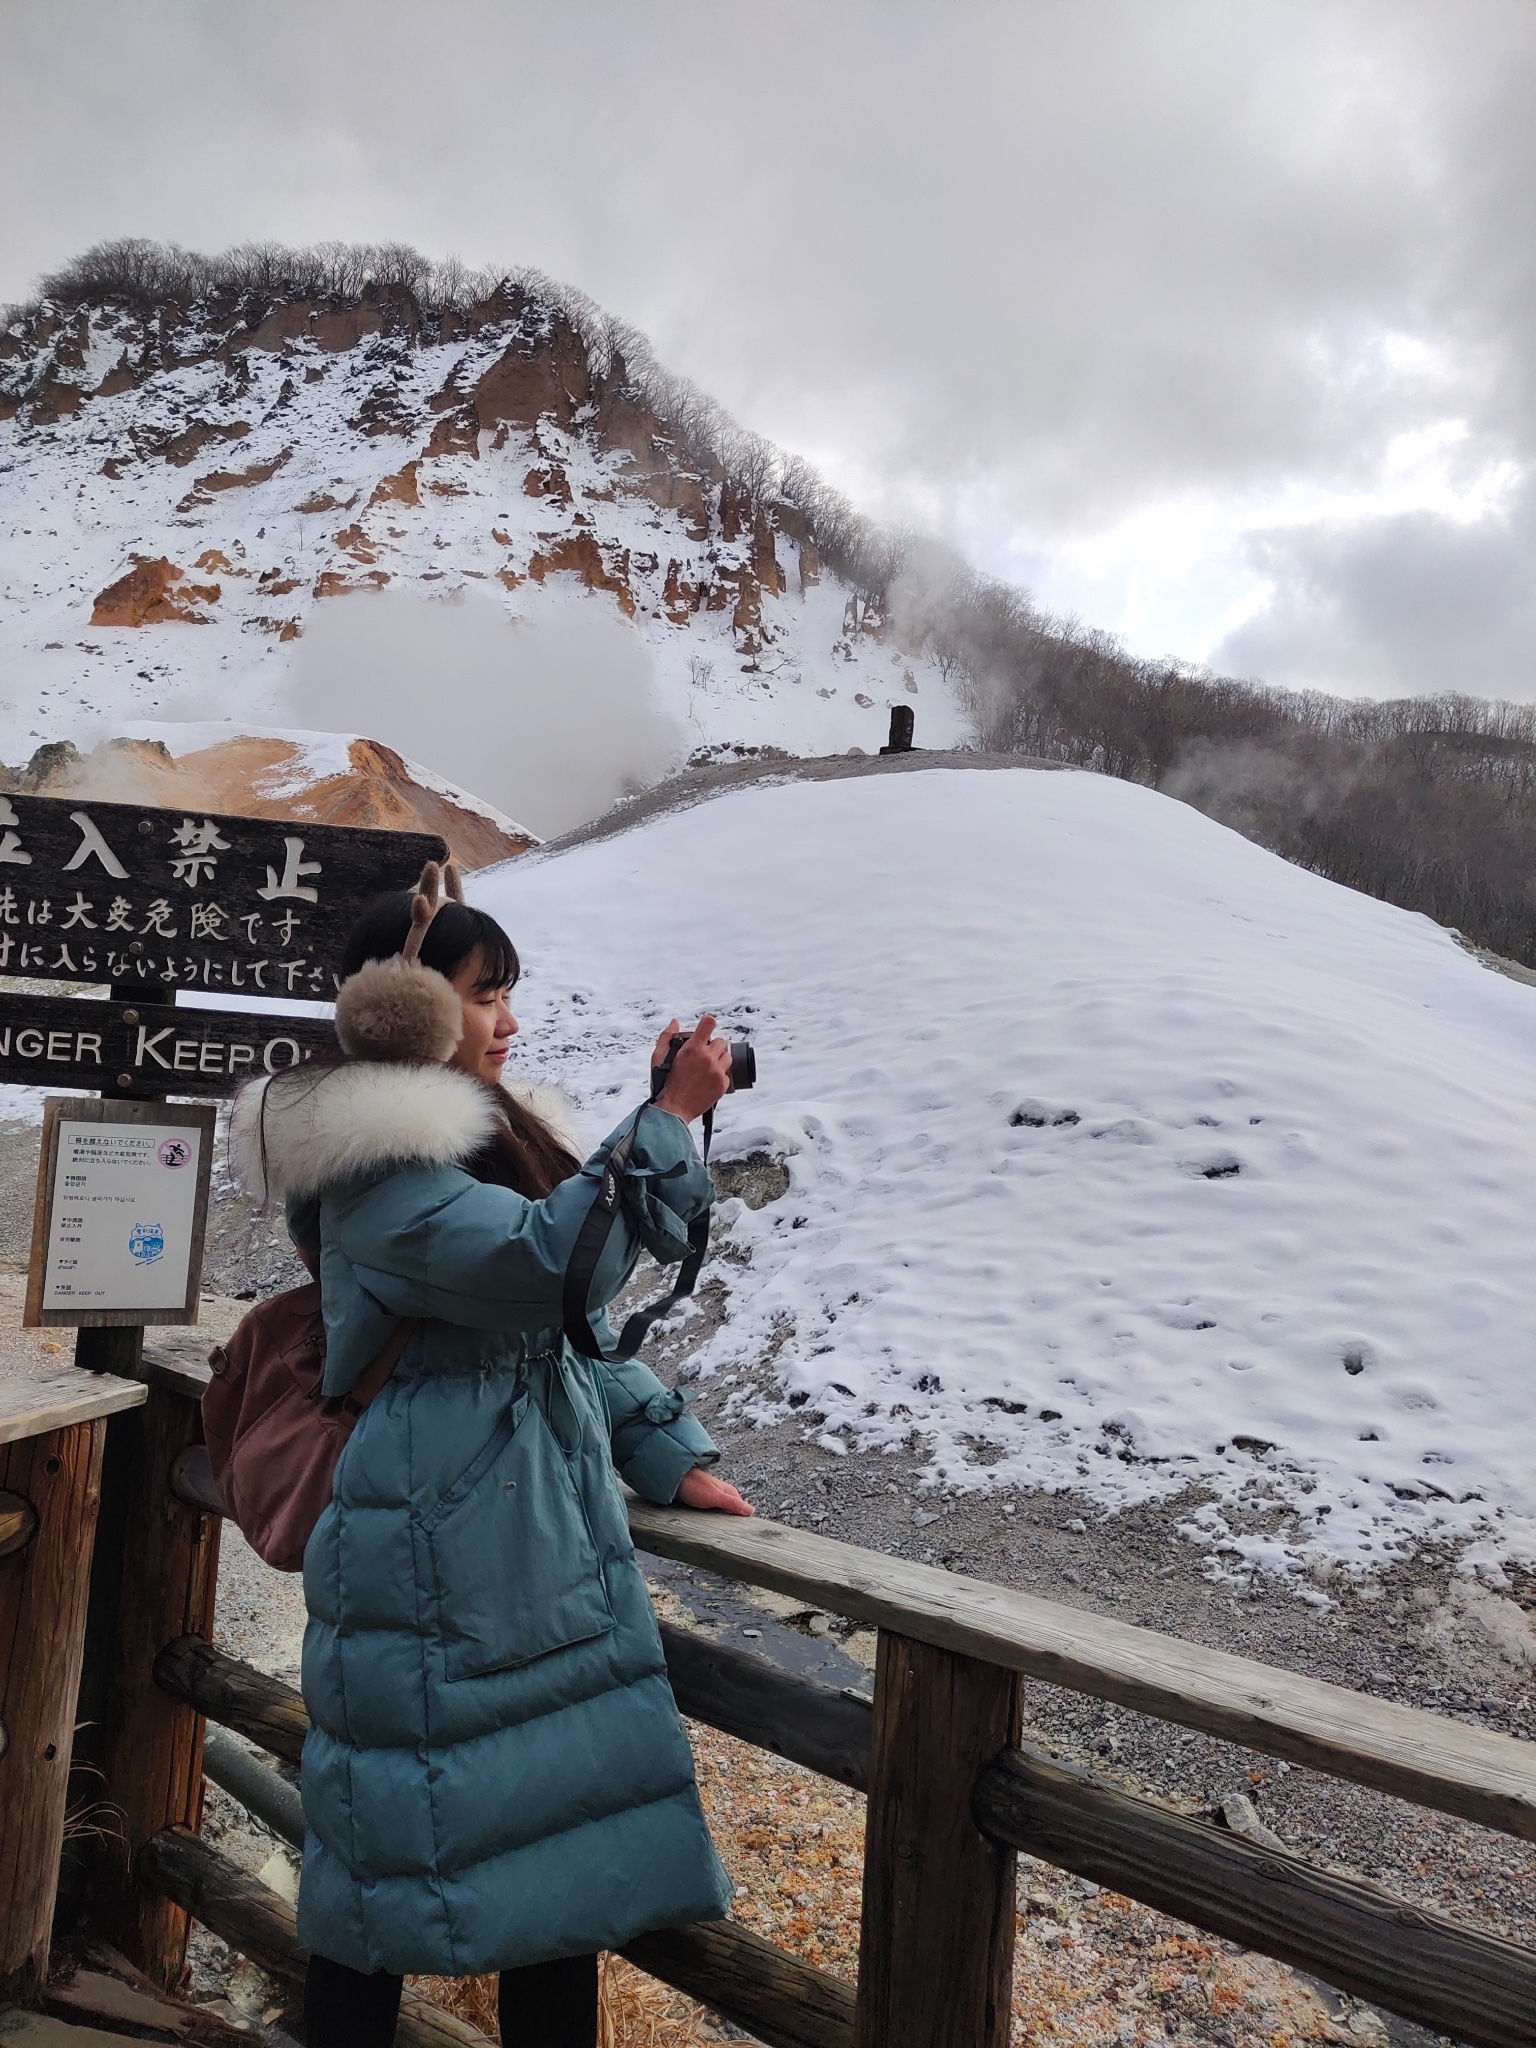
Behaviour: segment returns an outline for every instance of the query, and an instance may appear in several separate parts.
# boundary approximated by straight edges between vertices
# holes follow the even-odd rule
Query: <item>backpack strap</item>
[[[411,1340],[422,1327],[422,1318],[403,1318],[397,1325],[378,1355],[359,1377],[347,1394],[336,1398],[341,1408],[351,1415],[360,1414],[382,1390],[392,1376]]]

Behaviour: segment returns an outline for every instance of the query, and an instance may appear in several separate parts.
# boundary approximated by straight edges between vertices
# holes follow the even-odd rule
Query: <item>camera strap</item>
[[[590,1297],[596,1269],[618,1213],[622,1197],[622,1181],[636,1139],[642,1108],[609,1153],[597,1193],[579,1232],[565,1271],[562,1299],[563,1326],[566,1337],[576,1351],[586,1357],[620,1363],[634,1357],[653,1325],[693,1292],[708,1249],[709,1210],[688,1227],[689,1251],[669,1292],[628,1317],[613,1350],[605,1350],[591,1322]],[[707,1165],[712,1134],[713,1111],[703,1114],[703,1157]]]

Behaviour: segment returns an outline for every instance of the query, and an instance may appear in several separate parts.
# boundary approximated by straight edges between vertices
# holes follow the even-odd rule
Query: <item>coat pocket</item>
[[[457,1680],[521,1666],[552,1651],[596,1637],[615,1626],[601,1565],[572,1469],[536,1402],[520,1401],[462,1477],[426,1519],[424,1530],[430,1546],[447,1679]]]

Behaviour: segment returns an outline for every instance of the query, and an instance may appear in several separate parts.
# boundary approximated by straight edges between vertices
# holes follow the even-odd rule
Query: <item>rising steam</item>
[[[685,737],[654,705],[649,654],[633,631],[581,598],[551,601],[536,619],[510,623],[497,606],[472,596],[441,603],[383,591],[318,605],[300,645],[286,716],[298,727],[356,732],[381,740],[499,807],[542,837],[556,834],[597,816],[619,798],[662,778],[686,753]]]

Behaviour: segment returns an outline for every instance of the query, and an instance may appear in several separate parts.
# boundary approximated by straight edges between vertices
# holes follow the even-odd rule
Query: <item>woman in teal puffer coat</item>
[[[344,1396],[406,1318],[420,1319],[390,1380],[359,1418],[306,1553],[303,1689],[312,1724],[301,1768],[306,1834],[298,1929],[312,1956],[305,2008],[310,2048],[384,2048],[393,2036],[403,1974],[501,1973],[501,2023],[506,2048],[591,2048],[596,2032],[596,1955],[650,1929],[723,1915],[731,1892],[710,1840],[616,1478],[651,1500],[750,1514],[737,1492],[708,1472],[718,1456],[706,1433],[646,1367],[578,1357],[561,1334],[562,1275],[620,1129],[580,1168],[547,1118],[498,1082],[515,1023],[508,1001],[518,957],[493,919],[458,902],[415,902],[420,959],[405,960],[413,898],[382,898],[354,933],[336,1017],[346,1063],[261,1084],[237,1104],[233,1142],[246,1180],[284,1199],[295,1244],[320,1275],[327,1334],[326,1393]],[[728,1054],[706,1018],[680,1052],[658,1103],[642,1108],[591,1301],[610,1302],[645,1247],[668,1263],[686,1255],[688,1225],[709,1207],[710,1183],[687,1126],[725,1092]]]

